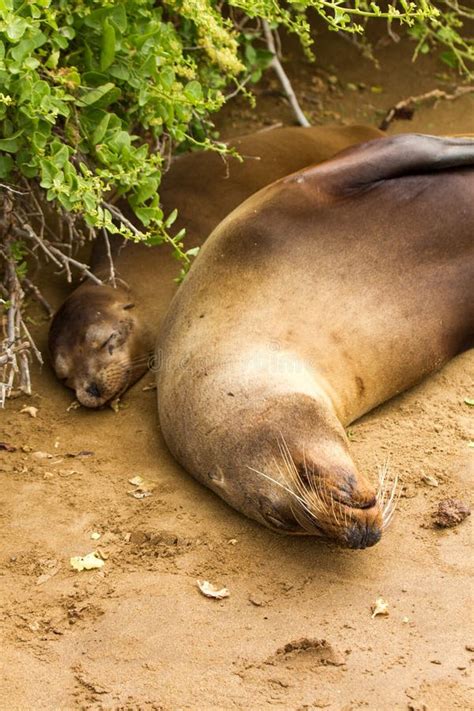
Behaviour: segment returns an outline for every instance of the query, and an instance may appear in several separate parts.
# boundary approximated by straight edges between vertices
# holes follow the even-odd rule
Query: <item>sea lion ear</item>
[[[123,306],[123,310],[130,310],[134,308],[135,306],[135,304],[133,303],[128,303]]]

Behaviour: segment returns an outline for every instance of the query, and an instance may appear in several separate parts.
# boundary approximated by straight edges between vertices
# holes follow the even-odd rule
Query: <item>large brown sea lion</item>
[[[324,164],[297,172],[256,193],[227,217],[211,235],[173,301],[158,339],[158,401],[161,430],[174,457],[194,476],[238,510],[279,532],[320,535],[351,548],[364,548],[378,542],[391,514],[391,503],[383,502],[352,461],[344,426],[415,383],[466,347],[474,331],[474,140],[446,139],[413,134],[381,139],[348,150]]]
[[[120,241],[114,240],[114,263],[120,278],[118,289],[106,284],[99,286],[88,280],[78,287],[57,312],[51,326],[49,343],[52,362],[57,376],[76,392],[77,399],[86,407],[98,407],[118,396],[146,372],[149,356],[153,351],[158,326],[165,314],[176,288],[173,278],[177,275],[178,268],[166,245],[150,249],[143,245],[127,244],[122,250]],[[245,199],[266,185],[305,166],[325,160],[348,146],[381,136],[381,132],[368,126],[343,127],[285,128],[262,131],[231,141],[245,161],[230,159],[225,161],[215,153],[194,153],[182,156],[174,163],[164,179],[161,191],[162,204],[165,214],[177,207],[179,211],[177,229],[187,228],[187,246],[200,245],[223,218]],[[109,275],[109,259],[102,240],[98,238],[92,256],[92,271],[105,282]]]

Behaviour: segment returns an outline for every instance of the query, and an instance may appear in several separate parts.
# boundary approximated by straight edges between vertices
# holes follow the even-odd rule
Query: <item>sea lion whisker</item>
[[[295,499],[305,508],[305,502],[293,491],[288,487],[277,480],[273,478],[261,471],[249,466],[247,466],[248,469],[254,472],[275,484],[284,490],[289,494]]]
[[[388,504],[386,508],[383,512],[383,527],[385,531],[391,523],[398,505],[399,501],[401,497],[402,490],[403,489],[399,488],[396,497],[391,497],[391,502],[389,507]],[[394,485],[394,492],[398,482],[398,477]]]
[[[394,515],[401,497],[401,491],[400,489],[397,495],[393,500],[390,508],[387,507],[384,511],[382,517],[383,525],[384,529],[388,527],[394,517]]]
[[[391,492],[386,504],[384,507],[383,511],[389,511],[392,506],[394,498],[397,488],[399,478],[397,473],[394,478],[393,483],[391,488]]]
[[[321,490],[316,484],[314,476],[308,476],[309,469],[304,461],[304,470],[307,478],[304,480],[292,456],[283,434],[280,432],[281,442],[278,443],[281,455],[286,467],[290,481],[300,497],[307,503],[307,510],[310,515],[314,515],[314,512],[330,517],[330,513],[322,496]]]
[[[308,487],[304,483],[300,473],[297,468],[292,459],[289,462],[285,457],[288,477],[291,484],[298,494],[300,500],[305,502],[305,508],[309,515],[315,517],[316,514],[328,515],[328,511],[317,489],[308,491]]]
[[[274,457],[274,461],[281,476],[288,481],[291,492],[310,518],[316,518],[318,514],[325,514],[327,511],[325,506],[321,507],[322,500],[315,499],[310,496],[302,481],[298,470],[290,454],[283,435],[280,432],[281,440],[281,444],[279,441],[279,447],[282,459],[286,469],[283,473],[278,462]],[[297,515],[297,513],[292,505],[292,511],[299,523],[303,525]],[[308,530],[308,525],[305,529]]]
[[[381,507],[383,507],[386,489],[386,477],[388,470],[387,460],[385,460],[383,464],[379,467],[378,477],[379,481],[376,496],[378,502]]]

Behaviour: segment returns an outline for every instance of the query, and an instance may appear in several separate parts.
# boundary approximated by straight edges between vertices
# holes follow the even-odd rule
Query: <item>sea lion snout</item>
[[[363,549],[374,545],[381,540],[383,529],[383,517],[377,497],[377,491],[357,469],[353,464],[351,468],[346,463],[342,467],[335,464],[327,465],[319,470],[316,482],[312,484],[312,489],[318,491],[319,502],[317,526],[324,531],[329,539],[333,540],[341,546],[353,549]]]

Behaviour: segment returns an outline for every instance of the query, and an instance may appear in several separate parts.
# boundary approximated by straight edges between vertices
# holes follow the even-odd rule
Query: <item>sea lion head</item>
[[[148,366],[148,359],[152,344],[150,336],[140,322],[126,288],[86,283],[77,289],[63,304],[54,316],[49,333],[49,349],[54,370],[58,378],[75,391],[77,400],[83,405],[90,408],[100,407],[121,394],[145,372]]]
[[[233,434],[229,433],[229,446],[238,450],[238,458],[228,451],[223,453],[227,462],[238,462],[237,467],[221,467],[210,486],[234,507],[276,532],[297,535],[311,535],[326,539],[346,548],[361,549],[372,546],[380,540],[384,529],[391,518],[394,498],[385,486],[385,497],[389,503],[384,504],[383,497],[357,468],[348,451],[348,441],[343,427],[324,397],[318,398],[300,393],[273,398],[266,398],[264,411],[240,411],[239,441],[232,440]]]

